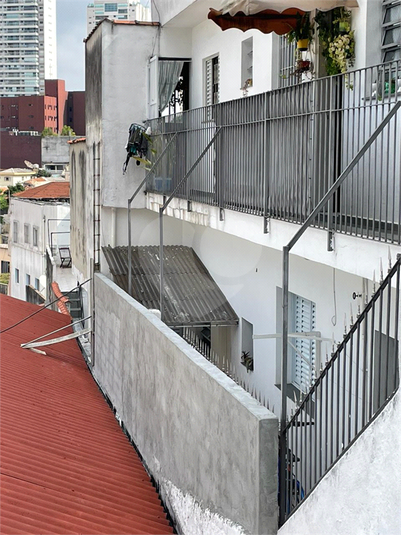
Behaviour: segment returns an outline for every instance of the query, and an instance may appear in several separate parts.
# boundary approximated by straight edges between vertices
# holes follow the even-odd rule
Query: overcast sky
[[[86,8],[90,0],[56,0],[57,8],[57,43],[58,53],[57,78],[66,80],[66,91],[79,91],[85,89],[84,70],[84,45],[83,40],[86,36]],[[142,0],[143,5],[148,5],[149,0]]]

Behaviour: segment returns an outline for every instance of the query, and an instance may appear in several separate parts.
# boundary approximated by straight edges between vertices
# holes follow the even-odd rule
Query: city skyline
[[[67,91],[81,91],[85,89],[85,47],[83,42],[87,35],[86,26],[87,28],[87,6],[91,0],[57,0],[57,38],[58,48],[57,52],[58,64],[58,78],[65,80]],[[141,0],[141,3],[146,6],[150,4],[150,0]]]

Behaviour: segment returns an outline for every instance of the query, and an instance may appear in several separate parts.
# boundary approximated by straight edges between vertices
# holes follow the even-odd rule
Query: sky
[[[85,81],[84,72],[85,62],[84,45],[83,41],[86,36],[86,8],[90,0],[56,0],[57,12],[57,55],[58,59],[57,72],[58,79],[66,80],[66,91],[81,91],[85,89]],[[148,5],[148,0],[140,0],[144,5]]]

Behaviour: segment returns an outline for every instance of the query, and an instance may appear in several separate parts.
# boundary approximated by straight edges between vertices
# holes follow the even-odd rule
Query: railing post
[[[286,437],[287,411],[288,353],[288,305],[289,283],[289,246],[283,247],[283,278],[282,283],[283,287],[282,296],[282,350],[281,373],[281,408],[280,431],[279,449],[280,463],[279,484],[280,492],[280,509],[279,520],[281,526],[285,521],[287,493],[287,467],[288,459],[286,459],[287,442]]]
[[[159,302],[161,316],[161,320],[164,321],[164,246],[163,239],[164,241],[163,232],[163,211],[164,211],[163,207],[159,207],[159,222],[160,242],[159,246],[160,266],[160,304]]]
[[[132,249],[131,226],[131,199],[129,199],[128,202],[128,293],[131,297],[132,293],[132,265],[131,267],[132,259],[131,257],[132,253]]]

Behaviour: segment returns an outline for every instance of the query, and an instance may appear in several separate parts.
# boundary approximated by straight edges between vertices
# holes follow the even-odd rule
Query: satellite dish
[[[29,168],[33,170],[37,170],[39,169],[39,165],[37,164],[33,164],[29,161],[28,160],[24,160],[25,165]]]

